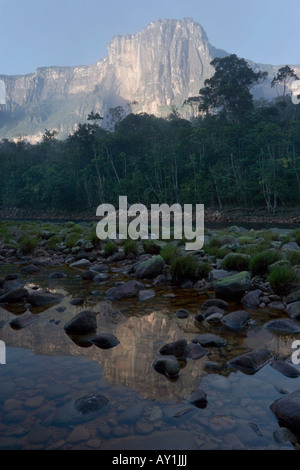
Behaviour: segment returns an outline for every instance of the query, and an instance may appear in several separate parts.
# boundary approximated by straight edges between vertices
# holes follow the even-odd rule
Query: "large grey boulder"
[[[271,353],[265,349],[260,349],[262,350],[257,350],[246,353],[235,358],[229,361],[229,365],[234,367],[249,375],[255,374],[258,371],[272,359]]]

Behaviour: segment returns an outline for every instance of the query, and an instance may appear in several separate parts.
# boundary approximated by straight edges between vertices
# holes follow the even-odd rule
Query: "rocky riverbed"
[[[1,222],[0,229],[0,338],[6,345],[6,364],[0,364],[0,449],[296,449],[300,443],[300,409],[297,398],[300,388],[300,366],[292,363],[293,342],[300,339],[300,232],[296,229],[251,230],[236,225],[219,230],[206,230],[204,249],[187,254],[179,241],[99,242],[95,236],[95,223],[48,223],[42,222]]]

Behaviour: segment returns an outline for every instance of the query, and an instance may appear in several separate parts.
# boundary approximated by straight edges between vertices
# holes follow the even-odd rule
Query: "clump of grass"
[[[278,241],[280,240],[280,236],[278,232],[274,232],[270,230],[266,231],[264,231],[260,233],[260,236],[264,238],[265,240],[270,242],[273,241]]]
[[[57,235],[55,235],[50,238],[47,243],[49,249],[54,250],[56,245],[59,243],[61,243],[63,240],[63,238]]]
[[[299,286],[300,279],[300,275],[288,266],[279,266],[272,270],[269,276],[269,281],[274,292],[278,295],[286,295],[290,293],[298,284]]]
[[[160,250],[160,248],[158,245],[154,244],[152,240],[143,240],[142,242],[143,248],[145,252],[145,253],[150,254],[159,254]]]
[[[172,262],[170,271],[172,278],[175,283],[179,285],[183,282],[187,280],[194,280],[196,276],[197,260],[191,255],[186,256],[179,256],[174,258]]]
[[[212,238],[209,243],[205,248],[205,252],[210,255],[215,256],[216,256],[218,252],[222,245],[221,241],[217,238]]]
[[[10,233],[6,223],[2,222],[0,222],[0,241],[4,241],[6,244],[9,241],[10,237]]]
[[[167,264],[171,264],[173,259],[175,258],[177,251],[177,247],[174,245],[170,243],[161,248],[160,253],[160,255],[164,260]]]
[[[250,258],[250,256],[244,254],[238,253],[231,253],[227,255],[226,255],[222,263],[222,268],[229,271],[245,271],[249,270]]]
[[[124,244],[123,249],[125,256],[127,256],[130,254],[132,254],[136,256],[138,253],[138,244],[136,241],[129,239],[127,240],[126,240]]]
[[[79,238],[78,235],[78,233],[73,233],[69,235],[68,235],[65,240],[65,244],[67,248],[71,248],[75,246]]]
[[[27,233],[20,238],[19,243],[20,250],[22,254],[26,255],[31,253],[35,250],[38,245],[38,241],[36,237],[30,237]]]
[[[258,253],[251,258],[249,266],[250,270],[251,271],[253,275],[263,275],[268,273],[268,267],[272,264],[281,259],[281,254],[276,251],[269,250],[267,251],[263,251],[262,253]]]
[[[201,261],[203,262],[198,262],[195,272],[195,277],[198,279],[203,279],[207,278],[209,274],[212,269],[210,264],[207,262],[205,262]]]
[[[300,250],[286,250],[286,259],[290,262],[292,266],[299,265],[300,265]]]
[[[228,246],[224,246],[222,247],[217,251],[216,256],[217,257],[222,259],[227,255],[231,253],[232,253],[231,247],[230,249]]]
[[[296,229],[294,232],[294,238],[296,242],[300,247],[300,229]]]
[[[115,242],[111,241],[109,241],[105,244],[104,253],[107,258],[113,254],[118,252],[118,246]]]

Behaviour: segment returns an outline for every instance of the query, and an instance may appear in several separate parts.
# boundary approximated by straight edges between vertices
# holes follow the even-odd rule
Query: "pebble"
[[[90,436],[90,431],[84,426],[80,425],[75,427],[67,439],[68,442],[73,443],[88,440]]]
[[[40,407],[44,400],[45,399],[41,396],[35,396],[31,398],[29,398],[27,399],[24,404],[27,407],[31,409],[34,409]]]
[[[154,430],[154,428],[152,424],[148,422],[144,421],[139,421],[136,426],[136,428],[137,432],[144,435],[149,434]]]
[[[101,440],[96,438],[92,439],[91,439],[86,442],[86,445],[91,448],[95,449],[99,449],[101,446]]]

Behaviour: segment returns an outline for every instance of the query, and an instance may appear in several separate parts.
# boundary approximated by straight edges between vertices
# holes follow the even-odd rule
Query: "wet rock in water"
[[[113,440],[109,440],[106,444],[105,441],[100,449],[107,450],[105,449],[114,450],[179,450],[197,450],[198,447],[192,435],[186,431],[182,431],[177,429],[178,430],[160,431],[153,432],[151,435],[143,436],[130,435],[130,436],[123,438],[117,438]]]
[[[283,310],[285,309],[285,305],[281,302],[279,301],[276,301],[272,302],[268,304],[268,308],[278,310]]]
[[[24,287],[26,283],[26,281],[25,281],[19,277],[16,279],[8,280],[3,283],[2,288],[6,291],[11,291],[15,289]]]
[[[0,329],[4,327],[3,326],[7,323],[5,321],[1,320],[0,321]]]
[[[175,356],[160,356],[162,357],[157,357],[154,361],[152,365],[155,370],[160,373],[165,375],[170,378],[178,377],[180,369],[179,364]]]
[[[150,289],[144,289],[146,290],[142,290],[138,293],[138,297],[139,301],[144,301],[148,300],[152,298],[156,295],[154,290]]]
[[[20,268],[20,273],[23,274],[33,274],[39,272],[40,270],[37,266],[33,265],[27,265],[29,266],[24,266]]]
[[[159,275],[155,278],[153,282],[153,286],[160,286],[166,283],[167,281],[167,279],[165,275],[161,274]]]
[[[32,444],[43,444],[47,442],[51,436],[52,434],[51,429],[47,428],[44,426],[37,424],[39,425],[32,426],[28,434],[28,441]]]
[[[194,343],[199,343],[201,346],[206,347],[222,347],[226,346],[226,340],[216,335],[212,334],[201,334],[197,336],[191,341]]]
[[[196,360],[201,358],[205,356],[207,354],[207,350],[200,345],[199,343],[194,343],[192,342],[187,345],[185,353],[185,357],[188,359]]]
[[[75,306],[80,305],[82,305],[84,303],[84,299],[80,298],[77,298],[73,299],[69,302],[70,304]]]
[[[282,395],[285,395],[290,393],[291,392],[279,386],[277,386],[275,385],[274,387],[276,391]]]
[[[99,273],[92,279],[96,282],[102,282],[107,280],[111,277],[110,276],[107,272],[102,272],[100,273]]]
[[[81,277],[82,277],[83,280],[92,280],[99,274],[98,272],[91,269],[89,270],[84,272]]]
[[[300,301],[296,301],[298,302],[295,302],[288,304],[285,310],[288,315],[294,320],[299,320],[300,318]]]
[[[280,425],[289,429],[299,435],[300,431],[300,389],[286,395],[272,403],[270,407],[271,411],[274,413],[278,420]]]
[[[288,304],[291,303],[295,302],[300,301],[300,289],[297,290],[292,292],[287,296],[286,301]]]
[[[225,312],[225,310],[221,308],[216,306],[212,306],[207,309],[204,314],[204,318],[207,318],[213,314],[214,314],[218,313],[223,315]]]
[[[84,258],[79,260],[71,264],[70,265],[71,268],[83,269],[91,265],[90,261],[87,259]]]
[[[188,318],[189,314],[189,311],[185,309],[178,309],[175,314],[176,317],[182,319]]]
[[[139,420],[142,415],[144,411],[144,407],[143,406],[139,404],[135,404],[126,410],[121,413],[117,419],[118,423],[121,424],[135,423]]]
[[[205,318],[204,315],[203,315],[199,313],[194,316],[194,320],[199,323],[203,322]]]
[[[63,313],[66,309],[66,307],[62,306],[55,308],[55,312],[56,311],[59,313]]]
[[[77,424],[89,421],[97,417],[105,411],[107,410],[109,402],[108,398],[100,394],[96,395],[86,395],[59,408],[53,419],[53,424],[60,426],[64,426],[67,424]]]
[[[255,289],[257,290],[251,291],[244,296],[241,301],[246,307],[251,308],[258,308],[260,304],[260,296],[262,295],[262,291],[259,289]]]
[[[53,305],[61,302],[64,298],[63,294],[58,293],[54,293],[41,290],[38,291],[30,292],[28,299],[28,301],[31,305],[36,306],[42,306]]]
[[[248,312],[241,310],[240,311],[236,311],[228,314],[223,317],[222,322],[224,325],[233,330],[238,330],[242,329],[246,326],[250,319],[250,316]]]
[[[120,300],[124,298],[130,298],[135,297],[138,295],[139,291],[144,290],[144,285],[140,282],[133,280],[126,282],[119,286],[110,288],[106,293],[106,296],[108,300]]]
[[[38,315],[35,315],[30,313],[26,313],[14,319],[10,322],[10,326],[14,329],[22,329],[26,327],[39,320],[39,319]]]
[[[111,333],[102,333],[104,334],[99,334],[89,340],[91,343],[102,349],[110,349],[116,346],[120,343],[116,336]]]
[[[27,289],[23,287],[21,287],[9,291],[0,297],[0,302],[3,302],[12,303],[27,299],[29,297],[29,293]]]
[[[232,418],[228,416],[218,415],[214,415],[210,420],[210,427],[211,431],[215,434],[223,434],[231,432],[236,426],[236,421]]]
[[[264,328],[282,333],[290,334],[291,333],[299,333],[300,331],[300,325],[292,320],[290,319],[283,318],[281,319],[271,320],[264,325]]]
[[[216,324],[221,322],[223,318],[223,314],[219,313],[214,313],[205,318],[205,323],[208,324]]]
[[[223,299],[230,300],[239,300],[243,297],[246,292],[250,290],[250,283],[251,277],[249,272],[244,271],[237,274],[218,280],[215,284],[215,293],[216,297]]]
[[[257,372],[272,359],[272,355],[268,350],[264,349],[260,349],[246,353],[235,358],[228,362],[228,365],[234,367],[247,374],[252,375]]]
[[[204,367],[206,370],[215,371],[221,371],[222,369],[222,365],[216,362],[212,361],[207,361],[204,366]]]
[[[65,324],[64,329],[68,334],[74,334],[83,335],[87,333],[95,331],[97,329],[97,325],[96,316],[94,312],[88,310],[81,312],[74,317]]]
[[[294,367],[292,365],[280,360],[277,360],[273,362],[272,361],[271,366],[272,368],[277,371],[283,375],[287,377],[294,378],[298,377],[300,374],[300,372]]]
[[[68,276],[65,273],[61,272],[53,272],[55,273],[51,273],[49,276],[49,278],[58,279],[64,278]]]
[[[174,356],[178,358],[185,357],[187,345],[187,340],[183,339],[167,344],[161,348],[160,347],[159,353],[163,355],[172,356]]]
[[[211,299],[207,300],[204,304],[203,303],[201,307],[205,312],[208,308],[213,307],[218,307],[225,310],[229,308],[229,304],[225,301],[224,300],[215,298],[216,299]]]
[[[189,402],[193,404],[197,407],[202,409],[206,408],[208,402],[206,393],[202,390],[195,390],[189,395],[188,400]]]
[[[10,281],[15,280],[21,277],[19,275],[18,273],[12,273],[8,274],[5,278],[6,279],[1,279],[2,283],[1,281],[0,285],[3,285],[4,281]]]
[[[23,446],[22,445],[17,438],[13,437],[0,436],[0,450],[18,450],[22,449]]]
[[[158,256],[154,256],[147,260],[142,262],[138,265],[136,270],[135,272],[135,276],[139,279],[147,278],[151,279],[154,278],[160,274],[161,274],[164,267],[165,263],[163,259],[160,255],[156,255]]]
[[[274,430],[273,436],[276,442],[282,444],[288,442],[292,443],[293,444],[297,442],[297,439],[295,435],[288,429],[284,427],[280,427],[280,428],[275,431]]]

